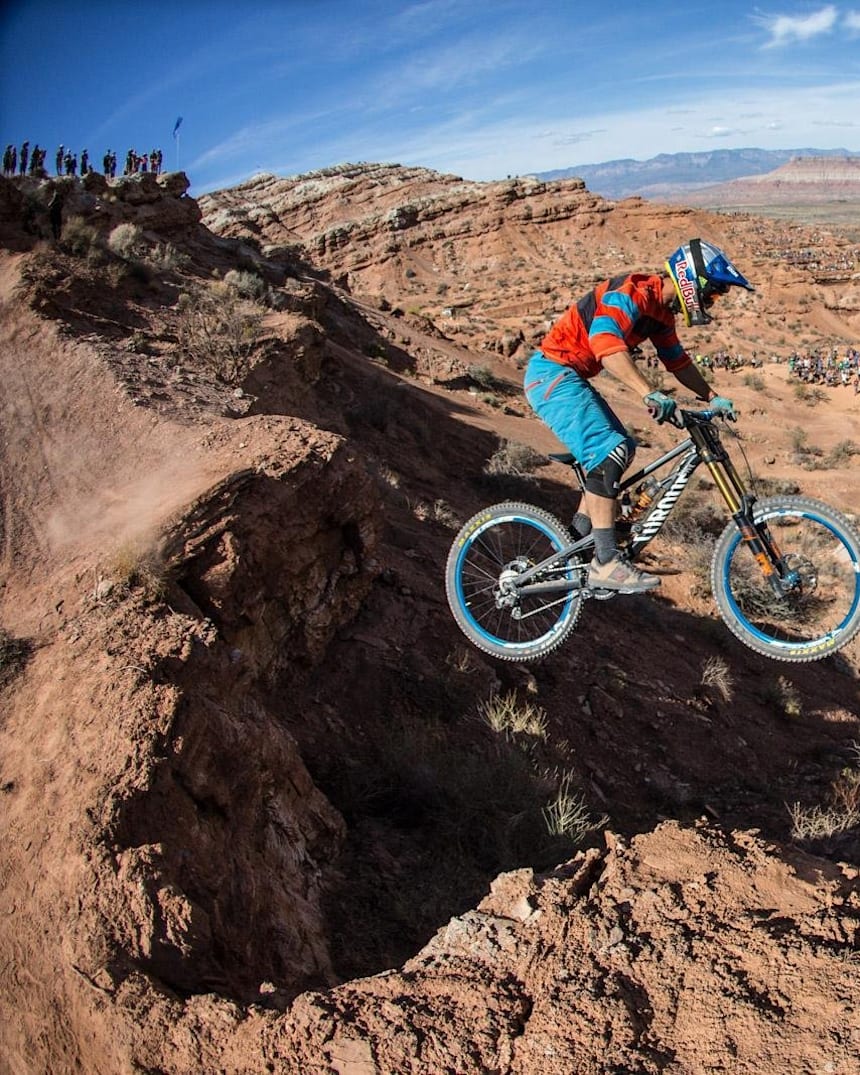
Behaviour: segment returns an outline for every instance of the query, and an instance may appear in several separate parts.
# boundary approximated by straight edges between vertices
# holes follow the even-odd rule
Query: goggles
[[[708,282],[702,290],[701,294],[703,305],[707,308],[711,308],[718,298],[724,295],[728,292],[729,288],[727,284],[712,283]]]

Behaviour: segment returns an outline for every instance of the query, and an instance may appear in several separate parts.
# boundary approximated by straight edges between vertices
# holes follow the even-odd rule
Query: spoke
[[[853,610],[857,585],[855,565],[846,547],[828,526],[814,518],[798,514],[770,520],[769,527],[790,577],[795,580],[793,587],[782,597],[776,594],[747,550],[739,543],[732,560],[729,579],[732,596],[742,615],[753,629],[772,638],[788,641],[810,641],[827,636],[841,627]]]

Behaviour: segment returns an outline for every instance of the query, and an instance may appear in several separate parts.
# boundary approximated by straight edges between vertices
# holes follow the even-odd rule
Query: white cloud
[[[854,11],[845,13],[843,20],[843,25],[852,33],[856,32],[860,33],[860,12],[852,12]]]
[[[774,47],[797,41],[806,41],[831,31],[837,22],[838,14],[835,5],[827,5],[818,11],[804,17],[783,15],[770,17],[762,17],[761,19],[771,36],[765,47]]]

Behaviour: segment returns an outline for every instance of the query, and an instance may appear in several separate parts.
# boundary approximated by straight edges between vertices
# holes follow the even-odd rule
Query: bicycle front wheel
[[[578,588],[534,595],[519,595],[515,584],[517,575],[548,559],[572,543],[564,526],[549,513],[522,503],[504,503],[484,509],[466,522],[453,542],[446,565],[446,594],[454,619],[473,644],[485,652],[503,660],[522,661],[535,659],[552,651],[566,639],[577,622],[582,607]],[[553,581],[575,585],[580,581],[581,567],[574,561],[560,560],[530,581],[537,583]]]
[[[762,499],[753,507],[756,524],[765,524],[779,553],[784,575],[781,594],[776,594],[734,524],[729,524],[717,543],[712,561],[711,578],[713,591],[720,614],[732,632],[751,649],[775,660],[801,662],[822,659],[844,646],[860,629],[860,536],[844,515],[825,504],[807,497],[787,496]]]

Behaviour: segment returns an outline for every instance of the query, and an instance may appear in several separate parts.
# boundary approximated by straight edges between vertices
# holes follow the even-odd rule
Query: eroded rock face
[[[52,235],[47,206],[55,190],[63,197],[63,216],[66,221],[78,215],[100,233],[105,234],[120,223],[131,222],[154,235],[173,240],[188,233],[201,221],[201,211],[197,202],[188,196],[189,180],[183,172],[160,175],[142,173],[109,180],[95,171],[83,177],[66,176],[42,180],[31,177],[0,177],[0,236],[6,246],[24,250],[40,239],[47,239]]]
[[[357,457],[337,438],[296,420],[280,423],[269,418],[255,418],[207,435],[206,450],[223,451],[225,444],[241,443],[242,455],[253,463],[228,477],[189,510],[173,533],[167,537],[166,556],[180,561],[179,582],[228,643],[254,664],[259,673],[277,681],[293,664],[318,660],[336,628],[353,617],[379,568],[375,559],[380,527],[373,488]]]
[[[360,456],[338,437],[296,419],[267,416],[209,425],[196,446],[183,430],[161,429],[167,445],[196,458],[192,468],[221,477],[178,510],[175,498],[160,526],[165,536],[160,556],[135,564],[125,578],[105,567],[92,588],[67,590],[55,635],[33,656],[24,684],[4,701],[3,793],[8,855],[4,855],[4,909],[0,940],[15,966],[0,988],[4,1009],[21,1008],[22,1018],[2,1030],[2,1050],[17,1070],[114,1070],[132,1062],[121,1031],[101,1024],[102,1003],[138,980],[151,1002],[161,989],[179,997],[210,992],[279,1009],[306,986],[334,981],[321,893],[345,835],[344,820],[314,785],[287,725],[293,715],[288,689],[293,669],[312,667],[336,631],[354,616],[376,578],[379,517],[376,495]],[[42,555],[41,592],[62,592],[61,564]],[[28,550],[35,592],[40,549]],[[45,1012],[44,976],[51,978],[49,1007],[64,1025]],[[29,852],[41,848],[36,867]],[[55,966],[59,946],[65,967]],[[85,1041],[102,1040],[94,1052]]]
[[[752,833],[721,834],[705,825],[690,830],[668,823],[628,843],[608,835],[607,849],[584,852],[542,877],[524,869],[499,877],[479,907],[448,922],[422,951],[399,971],[300,996],[284,1015],[241,1010],[211,996],[180,1004],[133,974],[117,986],[109,1008],[115,1061],[180,1073],[223,1067],[237,1073],[260,1071],[386,1075],[391,1072],[531,1075],[636,1071],[645,1073],[717,1071],[779,1075],[788,1070],[828,1070],[846,1074],[856,1069],[860,1040],[855,1014],[860,968],[852,957],[860,919],[857,874],[799,854],[783,859]],[[104,1053],[92,1056],[92,1070],[107,1070]],[[105,1026],[94,1022],[95,1038],[105,1036]]]
[[[592,213],[596,218],[608,211],[608,204],[587,191],[582,181],[575,179],[549,184],[527,177],[480,184],[425,169],[387,165],[347,165],[297,177],[259,176],[237,187],[202,196],[199,200],[205,223],[216,233],[238,238],[252,236],[265,248],[268,244],[274,247],[290,238],[300,240],[319,265],[355,271],[396,254],[398,250],[469,237],[473,239],[519,221],[532,220],[557,221]]]
[[[785,863],[750,833],[725,836],[704,826],[692,831],[668,824],[627,844],[610,837],[607,852],[590,851],[542,878],[522,870],[499,878],[480,907],[443,927],[431,943],[398,973],[303,997],[292,1008],[295,1030],[283,1021],[280,1029],[313,1071],[315,1047],[334,1065],[347,1056],[374,1072],[405,1070],[430,1073],[449,1065],[458,1072],[567,1073],[699,1071],[776,1072],[818,1066],[848,1073],[860,1055],[860,1031],[853,1025],[860,968],[850,957],[860,922],[857,870],[840,871],[799,855]],[[775,964],[789,969],[776,980],[771,971]],[[298,1028],[312,1039],[310,1048],[302,1043]],[[777,892],[782,911],[773,909]]]

